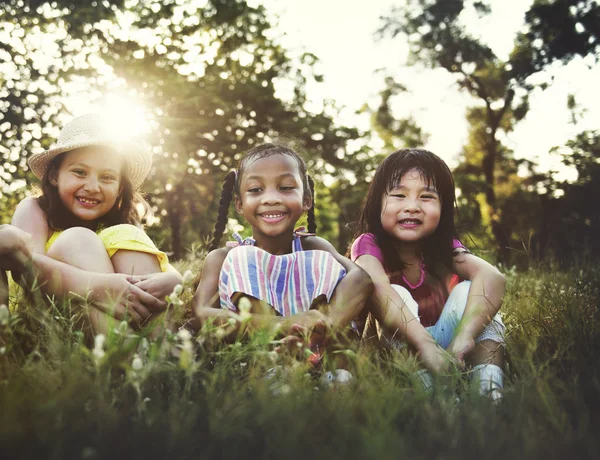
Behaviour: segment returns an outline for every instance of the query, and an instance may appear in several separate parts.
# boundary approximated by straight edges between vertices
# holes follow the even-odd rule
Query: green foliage
[[[217,339],[217,329],[208,326],[196,338],[180,334],[154,340],[144,339],[144,333],[127,336],[123,327],[116,323],[104,342],[86,346],[84,337],[74,325],[78,307],[58,304],[51,308],[23,303],[15,315],[0,317],[0,399],[3,421],[0,430],[3,458],[136,458],[159,457],[349,458],[460,458],[482,456],[489,458],[553,458],[571,455],[581,458],[596,458],[600,451],[597,435],[600,358],[600,270],[591,266],[562,271],[553,266],[522,271],[507,270],[508,290],[502,310],[507,329],[507,372],[505,398],[497,407],[479,397],[460,375],[449,375],[430,397],[412,376],[417,362],[406,353],[380,353],[351,343],[346,352],[355,381],[345,387],[328,387],[304,364],[273,353],[272,335],[262,333],[247,341],[225,345]],[[278,364],[289,370],[268,379],[269,370]],[[197,261],[177,268],[197,267]],[[180,296],[189,300],[190,290]]]

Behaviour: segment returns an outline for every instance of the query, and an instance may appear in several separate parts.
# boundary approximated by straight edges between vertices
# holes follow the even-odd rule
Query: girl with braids
[[[467,363],[472,366],[470,375],[479,383],[481,392],[496,400],[501,395],[503,358],[504,326],[498,313],[505,290],[505,278],[496,268],[468,251],[458,239],[454,222],[455,204],[455,187],[452,174],[444,161],[429,151],[418,149],[402,149],[391,154],[378,166],[365,200],[359,223],[359,234],[351,247],[351,258],[369,273],[374,283],[374,289],[369,308],[382,328],[382,338],[388,345],[401,347],[404,342],[415,351],[427,370],[419,373],[427,388],[432,384],[430,372],[438,375],[448,371],[453,364],[463,369]]]
[[[266,143],[250,150],[241,158],[237,172],[229,172],[225,178],[211,250],[206,259],[199,284],[194,297],[195,329],[209,319],[222,326],[236,315],[240,298],[249,298],[251,306],[250,319],[242,326],[236,322],[236,327],[255,329],[266,327],[277,327],[288,343],[294,343],[302,333],[315,338],[310,344],[314,351],[318,345],[317,340],[350,324],[360,311],[371,292],[371,283],[367,274],[348,259],[340,255],[330,243],[315,235],[314,198],[313,184],[302,158],[293,150],[281,145]],[[242,240],[238,234],[234,234],[236,241],[230,242],[223,249],[218,247],[227,220],[228,208],[233,198],[238,213],[242,215],[252,228],[252,237]],[[293,229],[304,212],[308,212],[308,234]],[[234,337],[240,331],[236,329],[231,331]]]

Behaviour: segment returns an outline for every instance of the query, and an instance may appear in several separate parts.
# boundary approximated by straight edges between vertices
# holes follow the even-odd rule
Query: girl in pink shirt
[[[407,344],[417,355],[427,370],[420,373],[427,387],[431,385],[431,374],[443,374],[453,366],[471,367],[471,376],[478,380],[481,391],[495,400],[501,397],[503,382],[503,347],[504,326],[498,313],[505,290],[504,276],[493,266],[469,252],[458,239],[454,222],[455,200],[455,186],[451,172],[443,160],[431,152],[420,149],[402,149],[391,154],[378,167],[365,200],[359,223],[359,231],[351,250],[351,259],[368,272],[374,283],[374,291],[370,300],[371,311],[382,327],[382,340],[393,347]]]

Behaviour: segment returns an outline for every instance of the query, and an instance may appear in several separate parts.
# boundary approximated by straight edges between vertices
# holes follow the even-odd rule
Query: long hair
[[[63,230],[73,227],[85,227],[95,231],[99,229],[121,224],[130,224],[141,227],[144,219],[151,215],[151,208],[142,195],[134,189],[128,175],[128,168],[125,161],[123,165],[120,182],[121,191],[112,209],[106,214],[92,221],[86,221],[78,218],[69,211],[60,198],[57,186],[52,184],[52,179],[56,177],[67,152],[52,159],[42,179],[41,189],[42,193],[37,199],[41,208],[45,213],[49,227],[54,230]]]
[[[372,233],[384,256],[385,267],[389,274],[398,274],[406,267],[398,255],[395,238],[387,233],[381,224],[382,204],[383,199],[393,187],[399,184],[402,177],[408,172],[414,169],[418,171],[425,182],[436,189],[441,201],[441,212],[439,225],[432,234],[423,241],[422,250],[422,256],[430,274],[440,278],[443,272],[452,268],[453,248],[453,240],[458,237],[454,221],[455,205],[455,186],[452,174],[445,162],[432,152],[422,149],[401,149],[386,157],[378,167],[376,171],[363,204],[362,210],[355,238],[364,233]]]
[[[221,194],[217,218],[209,251],[218,248],[224,231],[226,227],[229,207],[234,195],[240,196],[240,191],[239,186],[246,167],[250,161],[266,158],[275,155],[287,155],[293,157],[297,162],[303,186],[304,198],[310,198],[312,203],[311,207],[308,211],[307,215],[308,225],[308,232],[315,233],[317,228],[315,216],[314,183],[307,171],[307,167],[305,161],[297,152],[290,148],[283,145],[272,143],[266,143],[255,147],[247,151],[240,160],[236,171],[230,171],[225,177]]]

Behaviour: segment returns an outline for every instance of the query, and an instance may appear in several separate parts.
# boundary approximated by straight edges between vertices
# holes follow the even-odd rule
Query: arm
[[[469,292],[464,314],[455,332],[454,338],[448,348],[449,352],[456,356],[460,361],[464,360],[464,356],[472,350],[475,344],[474,339],[480,335],[501,307],[505,291],[505,277],[493,266],[482,259],[464,251],[460,251],[455,256],[453,262],[453,271],[460,277],[471,281]]]
[[[224,309],[219,306],[218,284],[221,268],[229,250],[228,248],[219,248],[209,253],[204,263],[199,283],[194,296],[192,305],[194,317],[188,324],[192,329],[199,330],[206,322],[211,321],[218,326],[228,326],[229,337],[235,337],[247,330],[256,330],[266,328],[272,329],[278,327],[283,334],[292,332],[297,325],[309,328],[324,319],[324,315],[317,311],[304,315],[295,315],[287,317],[257,313],[250,313],[250,317],[244,322],[236,321],[240,318],[239,314],[228,309]],[[229,325],[230,318],[236,319],[235,325]]]
[[[397,332],[398,339],[405,341],[416,350],[417,354],[425,366],[434,373],[439,373],[447,371],[454,361],[451,356],[438,346],[434,339],[415,317],[396,291],[390,284],[389,279],[381,262],[374,256],[365,254],[358,257],[355,262],[370,275],[373,281],[374,289],[371,298],[371,310],[375,317],[386,329]]]
[[[373,290],[373,284],[369,274],[358,265],[347,258],[339,254],[337,250],[327,240],[317,237],[308,237],[302,242],[306,250],[321,250],[330,252],[333,256],[346,270],[346,274],[339,282],[331,298],[326,313],[326,315],[331,319],[333,328],[340,328],[349,324],[353,319],[357,317],[370,297]]]
[[[32,239],[30,234],[12,225],[0,225],[0,269],[4,270],[23,269],[28,261],[30,261],[32,256]]]

